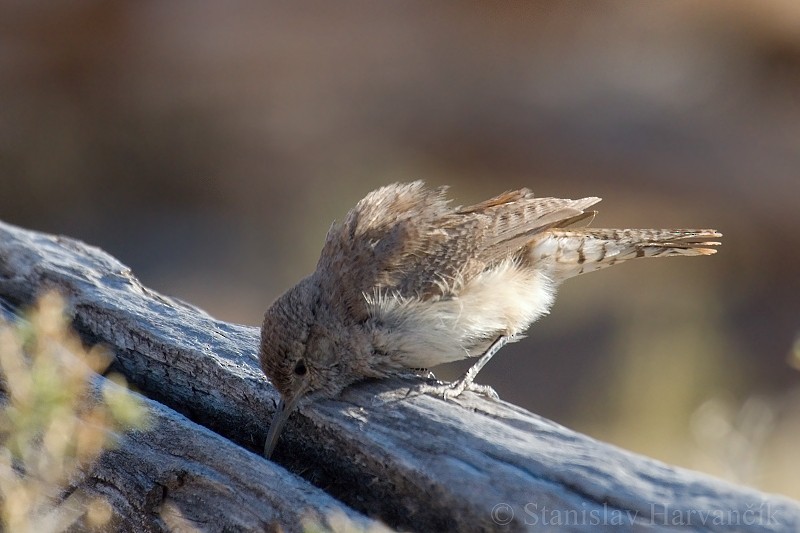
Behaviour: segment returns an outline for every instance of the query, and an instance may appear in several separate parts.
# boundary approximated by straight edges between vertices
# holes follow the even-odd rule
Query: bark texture
[[[111,487],[120,506],[129,505],[124,523],[133,529],[142,523],[154,529],[166,527],[163,509],[180,509],[179,516],[202,530],[299,529],[298,518],[308,512],[321,519],[339,512],[362,525],[370,524],[365,515],[403,530],[513,531],[530,529],[625,530],[682,528],[709,531],[800,531],[800,504],[792,499],[764,493],[662,463],[589,438],[505,402],[495,402],[469,393],[449,402],[417,392],[413,381],[394,380],[365,383],[348,388],[340,398],[304,405],[292,417],[275,452],[275,464],[258,457],[278,398],[259,368],[256,357],[258,329],[217,321],[201,310],[143,287],[129,269],[101,250],[72,239],[25,230],[0,222],[0,296],[13,305],[28,303],[43,289],[55,288],[68,295],[75,324],[88,341],[106,343],[117,355],[116,368],[153,400],[150,405],[160,417],[157,431],[127,436],[119,450],[107,453],[96,467],[96,479]]]

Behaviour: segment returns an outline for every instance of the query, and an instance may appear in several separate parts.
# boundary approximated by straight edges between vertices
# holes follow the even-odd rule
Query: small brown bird
[[[263,370],[282,396],[267,438],[264,454],[269,458],[284,424],[301,398],[332,397],[357,380],[403,374],[466,358],[482,356],[460,381],[434,389],[447,398],[469,389],[496,396],[491,389],[473,384],[474,376],[506,342],[524,331],[552,306],[558,285],[568,278],[640,257],[713,254],[720,233],[706,229],[563,229],[595,216],[596,212],[586,210],[601,200],[593,196],[581,199],[536,198],[528,189],[511,191],[470,207],[450,207],[443,188],[429,189],[420,181],[407,184],[393,184],[369,193],[348,214],[343,223],[335,223],[329,231],[315,272],[282,295],[266,312],[261,333],[260,360]]]

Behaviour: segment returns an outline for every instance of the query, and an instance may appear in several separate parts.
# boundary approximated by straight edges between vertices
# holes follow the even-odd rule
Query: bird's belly
[[[432,300],[405,298],[395,295],[381,295],[369,301],[373,327],[373,343],[377,349],[388,355],[396,365],[411,368],[429,368],[440,364],[480,355],[493,340],[502,335],[514,335],[522,332],[534,321],[549,310],[554,298],[556,285],[540,271],[520,266],[512,261],[507,261],[490,270],[485,271],[464,284],[457,296]]]

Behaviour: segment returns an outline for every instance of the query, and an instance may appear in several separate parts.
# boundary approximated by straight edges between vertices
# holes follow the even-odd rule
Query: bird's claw
[[[499,400],[499,396],[493,388],[487,385],[476,384],[463,378],[451,383],[445,383],[439,382],[435,385],[423,384],[421,388],[423,393],[427,393],[441,397],[445,400],[451,400],[457,398],[465,391],[473,392],[484,396],[492,400]]]

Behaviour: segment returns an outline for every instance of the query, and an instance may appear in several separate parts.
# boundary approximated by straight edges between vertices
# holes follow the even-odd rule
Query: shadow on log
[[[103,342],[116,353],[115,368],[149,397],[187,416],[194,424],[152,401],[152,409],[164,419],[150,435],[131,436],[121,449],[107,454],[95,468],[103,469],[105,481],[134,501],[149,495],[153,502],[127,513],[129,520],[150,524],[134,514],[170,506],[201,530],[267,528],[302,529],[297,520],[305,511],[320,517],[339,512],[365,527],[370,523],[365,515],[402,530],[516,531],[529,529],[626,530],[681,528],[708,531],[799,531],[800,504],[788,498],[763,493],[637,455],[577,433],[507,403],[491,401],[468,392],[453,402],[415,393],[415,383],[394,379],[349,387],[340,398],[302,406],[291,418],[273,458],[305,480],[258,456],[278,398],[257,365],[258,329],[217,321],[199,309],[144,288],[124,265],[100,250],[72,239],[42,234],[0,223],[0,296],[16,305],[30,303],[40,291],[53,287],[68,296],[75,325],[88,342]],[[152,490],[168,472],[192,472],[170,490]],[[177,432],[175,438],[156,438],[159,426]],[[128,452],[132,460],[114,459]],[[131,475],[140,481],[125,485]],[[188,477],[192,484],[179,489]]]

